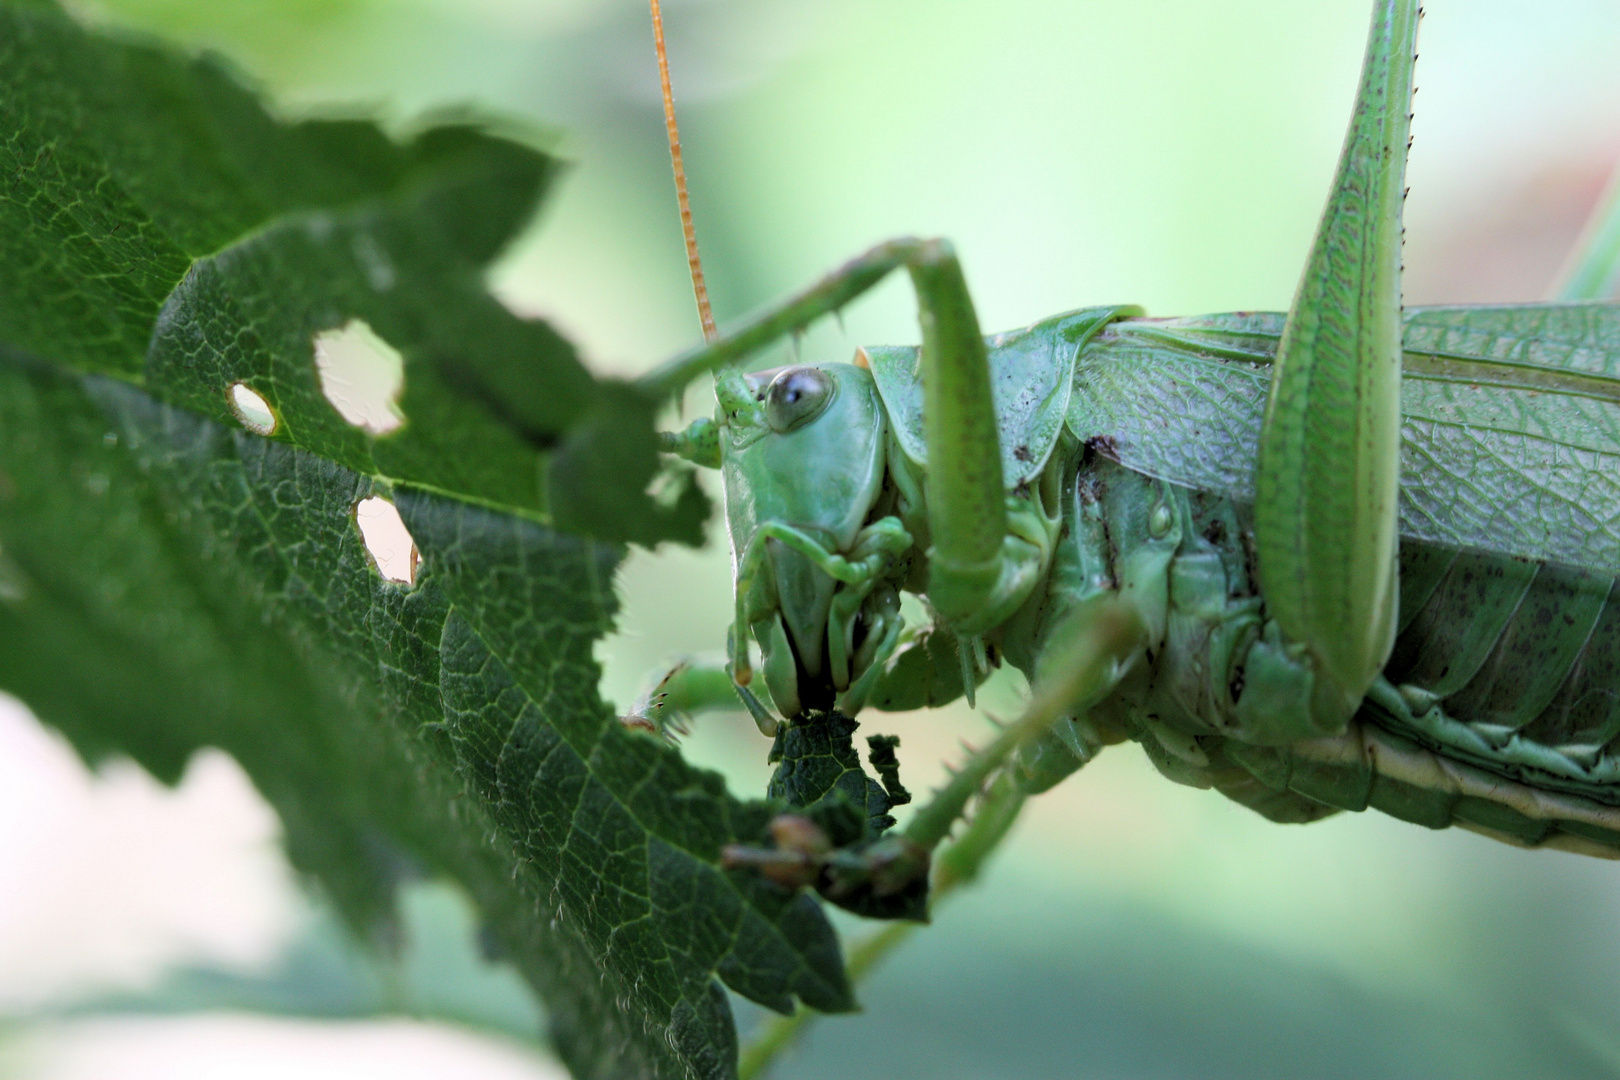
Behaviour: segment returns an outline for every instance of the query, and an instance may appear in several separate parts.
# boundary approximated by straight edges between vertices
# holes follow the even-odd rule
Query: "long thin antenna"
[[[690,206],[670,79],[660,5],[660,0],[650,0],[650,4],[661,84],[665,121],[690,274],[705,340],[713,340],[717,334],[701,264]]]

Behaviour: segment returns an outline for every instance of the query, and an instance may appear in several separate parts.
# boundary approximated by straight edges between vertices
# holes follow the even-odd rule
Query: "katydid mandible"
[[[1108,745],[1134,739],[1171,780],[1215,789],[1278,822],[1302,822],[1369,806],[1433,828],[1460,825],[1517,844],[1620,856],[1620,592],[1620,304],[1602,302],[1401,309],[1401,222],[1418,0],[1376,0],[1358,95],[1332,189],[1290,311],[1151,320],[1129,305],[1086,308],[985,338],[950,244],[905,238],[877,246],[807,290],[651,373],[645,385],[671,395],[702,372],[714,372],[718,412],[664,438],[666,451],[722,472],[735,578],[735,617],[725,670],[689,666],[670,674],[650,714],[743,703],[768,734],[828,716],[937,706],[973,692],[997,664],[1013,664],[1038,688],[1065,685],[1069,698],[1014,748],[1013,782],[1025,793],[1049,788]],[[905,268],[920,303],[921,347],[863,348],[852,364],[814,363],[744,374],[737,364]],[[908,626],[900,594],[921,597],[927,620]]]

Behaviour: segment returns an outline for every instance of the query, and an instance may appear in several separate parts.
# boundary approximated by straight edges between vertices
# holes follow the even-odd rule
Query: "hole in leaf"
[[[415,584],[420,560],[417,548],[393,503],[379,496],[370,496],[355,504],[354,516],[367,550],[380,575],[387,581],[405,584]]]
[[[244,427],[256,434],[267,436],[273,434],[277,426],[277,419],[267,400],[257,392],[242,382],[236,382],[229,387],[227,395],[229,405],[233,414]]]
[[[374,332],[364,320],[351,319],[340,328],[319,332],[314,339],[314,356],[323,395],[346,421],[374,435],[384,435],[397,429],[405,421],[397,403],[403,387],[403,361],[400,353]]]

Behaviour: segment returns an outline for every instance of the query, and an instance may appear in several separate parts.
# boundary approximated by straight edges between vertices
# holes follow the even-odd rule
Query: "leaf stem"
[[[795,1042],[809,1024],[822,1014],[802,1003],[794,1014],[775,1018],[744,1048],[739,1061],[739,1080],[759,1080],[779,1056]],[[852,983],[856,983],[879,962],[914,933],[919,924],[909,922],[894,922],[864,939],[852,948],[845,964]]]
[[[1612,299],[1620,290],[1620,163],[1617,163],[1613,177],[1584,229],[1569,263],[1555,292],[1556,299],[1562,301],[1586,301]]]

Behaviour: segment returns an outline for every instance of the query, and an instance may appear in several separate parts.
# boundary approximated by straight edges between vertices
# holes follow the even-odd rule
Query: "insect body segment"
[[[1106,324],[1140,309],[1113,306],[1066,313],[1020,331],[986,338],[987,392],[995,417],[1002,487],[999,577],[970,610],[958,614],[935,602],[935,610],[956,635],[982,636],[1011,617],[1041,584],[1051,563],[1061,521],[1056,498],[1062,467],[1050,468],[1064,428],[1076,359],[1083,345]],[[926,506],[938,488],[950,488],[949,462],[931,459],[919,348],[863,349],[893,426],[893,472],[902,520],[921,536],[929,537]],[[935,601],[938,552],[930,552],[929,597]]]
[[[974,362],[985,383],[978,407],[995,422],[995,435],[975,466],[996,480],[996,543],[972,535],[942,556],[938,536],[960,518],[981,532],[976,505],[938,507],[930,497],[956,475],[933,463],[952,461],[952,450],[934,451],[925,426],[924,347],[869,349],[858,364],[799,365],[746,375],[726,371],[717,378],[718,419],[698,422],[666,445],[702,462],[708,433],[717,426],[737,584],[737,617],[730,664],[740,686],[752,683],[748,636],[760,646],[768,694],[785,717],[835,706],[852,713],[870,699],[890,708],[943,703],[972,690],[991,670],[984,640],[1028,603],[1047,578],[1062,526],[1061,475],[1072,454],[1054,454],[1063,436],[1075,361],[1084,343],[1113,320],[1137,309],[1108,307],[1066,314],[1019,332],[985,339]],[[903,638],[898,593],[904,588],[927,596],[936,619]],[[988,559],[949,561],[952,551],[993,550]],[[955,590],[941,611],[940,582]]]

